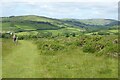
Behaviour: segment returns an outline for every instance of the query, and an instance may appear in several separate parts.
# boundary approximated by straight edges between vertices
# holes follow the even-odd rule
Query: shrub
[[[58,44],[53,44],[49,46],[51,47],[50,48],[54,51],[57,51],[65,49],[64,48],[62,45]]]
[[[87,43],[83,48],[83,52],[95,53],[96,50],[94,45],[90,44],[87,45]]]
[[[112,45],[107,47],[106,51],[112,53],[119,53],[118,46],[118,44],[114,44]]]
[[[38,49],[42,51],[41,53],[44,54],[56,54],[57,50],[58,51],[64,50],[64,46],[61,44],[55,41],[41,41],[43,40],[35,42],[37,43],[37,45]]]
[[[20,40],[23,40],[24,38],[24,36],[18,36],[19,41]]]
[[[92,38],[94,42],[95,40],[95,42],[101,40],[102,37],[96,36]]]
[[[100,50],[104,49],[105,45],[104,43],[98,42],[99,43],[95,43],[95,47],[96,51],[100,51]]]
[[[2,38],[8,38],[6,39],[11,38],[11,35],[8,33],[2,33]]]
[[[37,35],[38,38],[43,38],[52,37],[52,32],[39,32]]]
[[[75,33],[71,33],[72,37],[76,37],[76,34]]]

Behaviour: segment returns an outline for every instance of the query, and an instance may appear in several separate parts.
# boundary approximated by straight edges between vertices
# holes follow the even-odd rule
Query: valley
[[[1,17],[2,20],[0,24],[2,27],[0,26],[2,30],[1,34],[2,46],[2,77],[5,78],[117,78],[118,76],[118,57],[120,53],[119,54],[118,43],[119,43],[118,38],[118,33],[119,24],[118,26],[119,21],[110,19],[68,19],[60,19],[50,18],[42,16],[32,15],[26,15],[22,16],[17,16]],[[13,35],[14,33],[18,38],[18,43],[15,44],[12,39]]]

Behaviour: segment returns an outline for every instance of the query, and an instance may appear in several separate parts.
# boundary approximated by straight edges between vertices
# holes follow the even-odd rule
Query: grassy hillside
[[[95,25],[106,25],[116,21],[117,20],[107,19],[85,19],[81,20],[78,21],[82,22],[86,24]]]
[[[62,19],[63,21],[69,24],[70,24],[75,27],[79,27],[84,28],[88,31],[95,31],[107,29],[118,26],[118,21],[117,20],[107,19]]]
[[[18,31],[22,30],[20,31],[27,30],[32,30],[43,29],[41,30],[45,29],[47,30],[48,29],[58,29],[61,27],[54,25],[56,24],[53,24],[49,22],[46,21],[48,20],[42,21],[37,21],[38,17],[37,19],[35,15],[34,17],[32,16],[27,17],[29,16],[21,16],[23,17],[18,16],[16,17],[11,17],[5,18],[7,17],[3,18],[1,19],[3,19],[2,22],[2,29],[6,31],[9,31],[7,30],[12,31],[10,30],[15,31],[16,31],[20,30]],[[40,18],[39,18],[39,20],[45,20]],[[35,18],[36,21],[34,21]]]
[[[7,31],[10,30],[14,31],[19,30],[27,30],[25,29],[30,30],[34,30],[38,29],[43,30],[50,30],[59,29],[70,26],[70,25],[63,22],[57,19],[54,19],[45,17],[32,15],[27,15],[29,16],[14,16],[6,17],[2,17],[2,26],[3,30]]]
[[[117,22],[117,20],[109,19],[63,19],[61,20],[68,21],[77,21],[85,24],[94,25],[105,25],[110,24],[114,22]]]
[[[87,19],[83,20],[75,19],[56,19],[40,16],[30,15],[27,15],[23,16],[14,16],[6,17],[2,17],[2,30],[5,31],[14,31],[19,32],[27,30],[58,30],[58,29],[70,27],[77,28],[89,31],[95,30],[106,29],[112,28],[114,25],[114,27],[118,25],[117,23],[119,23],[115,20],[107,19]]]

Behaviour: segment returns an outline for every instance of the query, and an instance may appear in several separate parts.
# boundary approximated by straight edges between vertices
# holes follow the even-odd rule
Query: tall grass
[[[13,41],[12,39],[2,39],[2,56],[3,58],[11,53],[13,52],[11,51],[14,51],[17,47],[17,46]]]
[[[37,45],[39,50],[39,58],[38,58],[36,63],[38,63],[37,68],[41,69],[41,67],[39,68],[40,65],[44,65],[42,66],[44,67],[43,72],[41,71],[37,73],[36,72],[36,76],[47,77],[54,77],[59,78],[57,77],[67,78],[71,77],[72,78],[114,78],[119,76],[117,76],[118,72],[118,60],[119,59],[115,58],[109,56],[108,58],[107,54],[106,54],[108,50],[107,51],[105,47],[105,51],[99,50],[95,49],[95,52],[94,49],[95,48],[91,46],[92,45],[94,46],[96,43],[96,41],[100,41],[99,42],[104,44],[106,41],[110,42],[109,45],[110,45],[109,48],[110,48],[113,46],[112,41],[117,38],[114,35],[110,40],[110,37],[102,36],[104,37],[98,36],[83,36],[81,37],[71,37],[67,38],[63,37],[51,39],[44,38],[40,39],[37,41],[36,42]],[[91,48],[92,52],[88,49],[88,51],[84,51],[85,45],[86,47],[87,48]],[[55,45],[57,46],[53,46],[57,48],[58,48],[57,50],[51,49],[54,47],[51,46]],[[63,47],[63,48],[59,50],[60,45],[61,46]],[[90,46],[91,47],[86,46],[86,45],[90,45]],[[46,76],[44,72],[44,70],[46,72]],[[114,52],[113,50],[109,52]],[[90,44],[89,43],[92,41],[92,43]],[[93,53],[94,50],[94,54],[90,54]],[[42,75],[38,75],[38,73],[40,74]],[[101,52],[102,55],[100,55]],[[100,53],[98,52],[100,51]],[[109,40],[111,41],[108,41]]]
[[[13,44],[11,40],[7,39],[6,38],[3,42],[3,57],[4,57],[11,54],[13,50],[17,50],[17,55],[14,51],[14,55],[10,55],[9,59],[13,60],[13,61],[10,62],[14,62],[14,67],[10,66],[12,67],[6,66],[6,68],[10,71],[14,71],[12,70],[17,69],[13,72],[17,74],[8,74],[5,72],[8,75],[18,77],[28,77],[28,76],[32,78],[117,78],[118,76],[118,59],[113,57],[107,56],[106,57],[107,54],[103,52],[107,52],[107,50],[105,50],[109,47],[104,48],[102,52],[100,49],[101,55],[95,55],[98,54],[99,50],[94,52],[94,53],[87,51],[89,52],[84,52],[83,48],[90,43],[94,46],[94,45],[96,42],[103,43],[103,45],[105,41],[109,43],[105,45],[110,45],[109,49],[110,48],[111,48],[111,44],[114,45],[113,42],[117,37],[115,36],[108,37],[108,36],[84,36],[78,36],[76,37],[66,37],[46,38],[38,38],[40,39],[33,41],[36,43],[34,44],[28,40],[24,41],[20,41],[21,43],[20,48],[22,49],[18,49],[18,47]],[[20,70],[26,70],[24,71],[30,70],[33,72],[28,71],[28,73]],[[7,63],[3,65],[10,65],[12,64],[5,62]],[[111,49],[110,53],[111,51],[111,53],[115,51]],[[32,67],[29,67],[25,64],[27,64]],[[17,58],[16,57],[16,56],[21,56]],[[17,66],[19,68],[14,68]],[[14,56],[14,59],[11,58]],[[19,66],[19,65],[23,65],[24,66]],[[28,59],[30,60],[26,60],[26,58]],[[17,61],[14,61],[14,60],[15,59]],[[3,75],[6,77],[8,76]],[[35,46],[36,44],[37,48]],[[17,62],[20,61],[22,62]]]

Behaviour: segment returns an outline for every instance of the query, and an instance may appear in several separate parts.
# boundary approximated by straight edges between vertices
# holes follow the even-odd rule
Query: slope
[[[33,30],[33,29],[37,30],[35,29],[46,30],[51,30],[56,29],[54,30],[62,28],[69,26],[70,25],[63,22],[58,19],[54,19],[40,16],[32,15],[27,15],[25,16],[14,16],[6,17],[2,17],[2,26],[3,30],[9,31],[8,30],[10,31],[11,29],[12,31],[21,30],[22,31],[27,29],[28,31],[28,29]]]
[[[100,30],[108,29],[114,27],[116,28],[118,25],[118,21],[117,20],[109,19],[62,19],[63,21],[69,24],[70,24],[75,27],[80,27],[84,28],[89,31]]]

